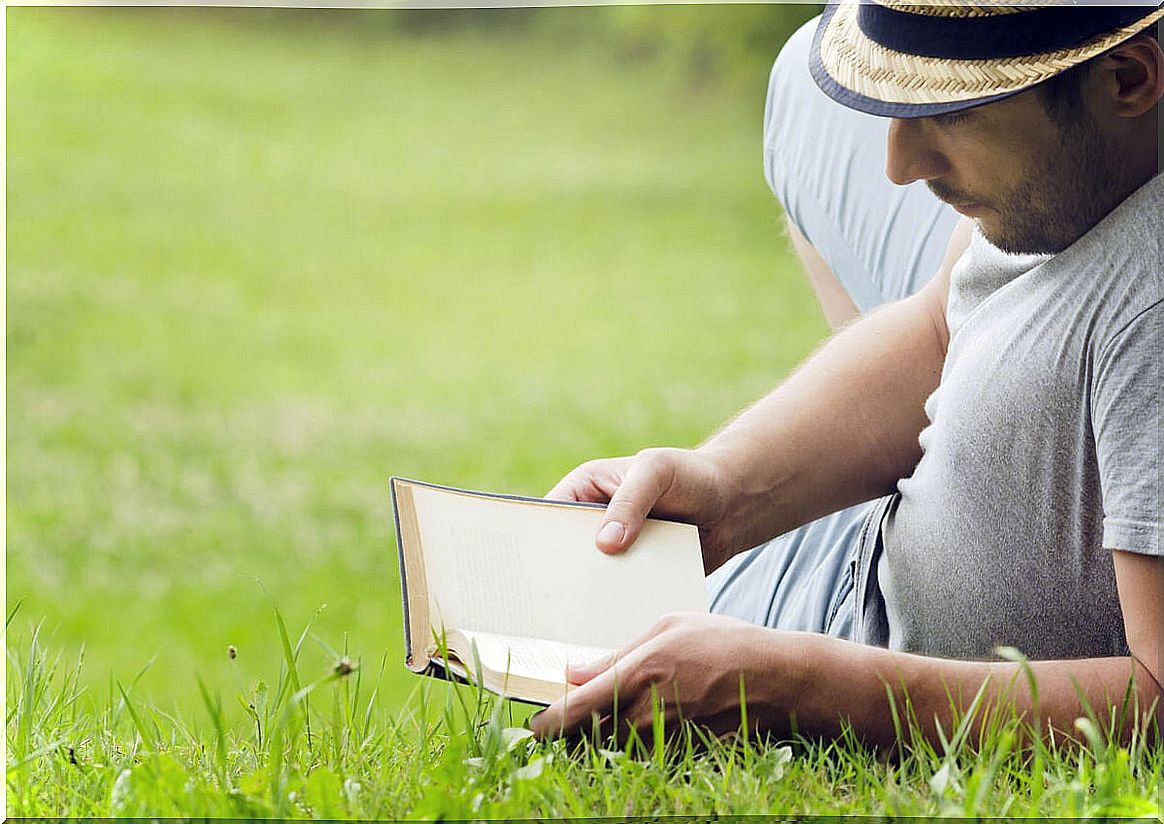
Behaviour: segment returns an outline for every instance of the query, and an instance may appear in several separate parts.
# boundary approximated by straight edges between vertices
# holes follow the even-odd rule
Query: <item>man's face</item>
[[[998,248],[1015,253],[1057,253],[1072,244],[1118,204],[1124,191],[1120,165],[1108,150],[1099,127],[1083,105],[1079,107],[1079,116],[1064,124],[1053,121],[1036,93],[1029,91],[1003,100],[951,115],[892,121],[889,133],[887,174],[895,183],[904,184],[921,178],[936,196],[977,221],[981,233]]]

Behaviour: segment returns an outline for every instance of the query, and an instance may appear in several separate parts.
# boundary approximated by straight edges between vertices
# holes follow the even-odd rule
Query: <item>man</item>
[[[920,291],[845,328],[791,378],[696,450],[665,449],[585,464],[563,479],[550,496],[610,503],[596,542],[603,552],[627,551],[649,511],[698,523],[709,572],[739,553],[839,508],[880,497],[851,536],[852,620],[846,637],[759,626],[722,615],[668,617],[612,658],[571,671],[577,690],[530,721],[539,736],[611,728],[616,702],[619,723],[649,728],[653,694],[671,719],[682,715],[723,733],[738,728],[742,679],[751,723],[768,731],[836,735],[846,720],[869,743],[890,744],[895,734],[885,688],[909,699],[930,738],[983,686],[989,700],[1010,701],[1046,728],[1071,732],[1083,698],[1096,709],[1119,703],[1131,677],[1142,710],[1161,696],[1164,586],[1161,552],[1160,344],[1164,337],[1163,185],[1157,166],[1157,104],[1164,91],[1164,54],[1148,30],[1164,13],[1159,7],[1038,8],[921,6],[884,1],[831,7],[821,19],[812,48],[812,74],[827,95],[850,107],[889,118],[886,175],[898,185],[918,180],[970,220],[958,227],[938,275]],[[990,659],[998,643],[1021,647],[1039,681],[1040,707],[1015,685],[1019,665]]]

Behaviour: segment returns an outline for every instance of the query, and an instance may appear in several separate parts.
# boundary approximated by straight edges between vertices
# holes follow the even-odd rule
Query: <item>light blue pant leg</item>
[[[861,528],[876,500],[850,508],[810,523],[736,556],[706,578],[711,612],[737,617],[752,623],[779,629],[815,632],[846,638],[852,637],[853,568]]]
[[[922,180],[907,186],[895,186],[886,176],[886,145],[889,120],[855,111],[833,101],[817,87],[809,72],[809,53],[816,23],[812,20],[791,36],[775,61],[768,86],[763,135],[764,172],[768,184],[794,224],[819,253],[861,312],[913,294],[932,278],[941,265],[951,233],[961,216],[933,195]]]

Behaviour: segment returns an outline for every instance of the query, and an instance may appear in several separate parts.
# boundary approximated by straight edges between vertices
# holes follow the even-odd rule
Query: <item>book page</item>
[[[589,647],[618,648],[646,629],[665,613],[679,611],[707,612],[707,598],[697,529],[691,525],[649,520],[635,544],[627,552],[613,556],[600,553],[593,542],[603,515],[603,509],[504,499],[417,485],[411,486],[422,544],[432,626],[518,637],[532,637]]]
[[[475,645],[483,667],[502,675],[506,674],[556,683],[564,683],[566,665],[586,663],[610,654],[613,650],[605,648],[575,645],[559,642],[475,632],[460,632],[468,642]],[[473,662],[466,662],[469,673],[473,672]]]

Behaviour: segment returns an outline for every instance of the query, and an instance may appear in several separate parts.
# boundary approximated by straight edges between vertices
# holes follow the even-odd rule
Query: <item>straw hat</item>
[[[812,76],[827,95],[847,106],[877,115],[902,118],[932,116],[987,103],[1016,94],[1117,45],[1164,17],[1164,5],[1113,6],[1107,5],[1078,6],[1044,0],[915,0],[844,0],[827,8],[816,31],[810,57]]]

